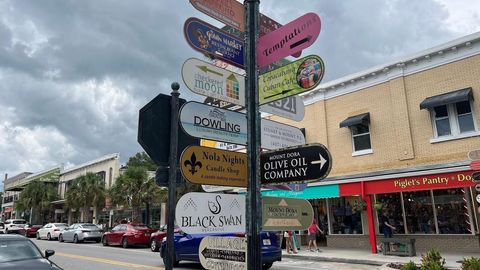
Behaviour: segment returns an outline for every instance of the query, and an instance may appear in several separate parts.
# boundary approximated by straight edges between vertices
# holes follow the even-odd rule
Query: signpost
[[[183,195],[177,203],[175,214],[176,221],[181,230],[190,234],[217,233],[243,233],[245,230],[245,210],[245,197],[241,195],[206,193],[201,193],[194,192]]]
[[[206,147],[196,146],[192,146],[186,148],[183,152],[180,159],[180,165],[182,174],[190,183],[225,186],[246,187],[247,185],[247,159],[246,154]]]
[[[321,24],[319,16],[314,13],[308,13],[291,22],[263,36],[258,39],[258,45],[256,50],[257,54],[258,67],[263,67],[294,53],[309,47],[315,42],[320,32]]]
[[[182,65],[182,77],[184,82],[189,89],[195,93],[230,103],[237,104],[243,106],[245,105],[245,77],[215,66],[211,64],[194,58],[190,58]]]
[[[155,181],[158,186],[163,187],[168,187],[170,178],[169,177],[169,168],[167,167],[158,167],[155,174]],[[185,183],[184,182],[181,173],[179,169],[177,169],[176,183],[177,185]]]
[[[228,63],[241,68],[244,68],[244,45],[243,41],[207,23],[196,18],[189,18],[184,25],[184,31],[185,37],[190,46],[194,49],[213,58],[217,58]]]
[[[306,230],[312,222],[313,218],[313,209],[309,201],[302,199],[271,197],[262,197],[263,204],[262,209],[263,217],[262,222],[264,231],[276,231],[299,230]]]
[[[247,269],[246,264],[247,258],[246,254],[247,250],[247,242],[245,237],[221,237],[207,236],[202,239],[199,246],[199,257],[201,265],[206,269]]]
[[[282,67],[260,75],[259,84],[259,92],[260,104],[264,104],[287,97],[299,94],[311,90],[318,86],[324,75],[325,69],[323,61],[321,58],[315,55],[309,55],[309,56],[302,58]]]
[[[320,180],[325,178],[330,172],[332,164],[332,159],[330,154],[326,147],[320,144],[310,144],[302,146],[284,149],[262,153],[261,158],[261,174],[262,184],[274,184],[300,182],[307,182]]]
[[[292,96],[288,97],[260,106],[261,111],[279,116],[296,121],[301,121],[304,117],[305,113],[305,109],[304,104],[302,98],[296,95],[297,96]]]

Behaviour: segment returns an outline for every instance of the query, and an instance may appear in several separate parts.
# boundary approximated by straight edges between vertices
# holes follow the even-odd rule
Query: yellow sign
[[[247,156],[245,153],[241,153],[200,146],[188,146],[183,152],[180,159],[180,166],[183,177],[190,182],[197,184],[240,187],[247,187]]]

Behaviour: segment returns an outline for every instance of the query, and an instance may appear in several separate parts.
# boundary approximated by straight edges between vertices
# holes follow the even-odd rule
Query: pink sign
[[[257,58],[259,67],[263,67],[290,55],[300,51],[312,45],[316,40],[320,32],[321,26],[321,22],[319,16],[314,13],[307,13],[282,27],[259,38],[257,49]]]

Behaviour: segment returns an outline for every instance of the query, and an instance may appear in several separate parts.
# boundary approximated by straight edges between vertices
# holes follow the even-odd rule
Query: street
[[[65,270],[89,270],[93,269],[112,270],[142,269],[151,270],[161,270],[165,269],[158,252],[154,253],[145,247],[136,247],[125,249],[118,247],[105,247],[101,244],[91,243],[82,243],[78,244],[68,243],[60,243],[57,241],[51,241],[31,239],[43,252],[46,249],[53,249],[57,253],[50,259]],[[299,269],[306,270],[354,270],[352,269],[364,270],[373,269],[375,266],[353,264],[322,262],[305,261],[288,259],[283,259],[282,262],[276,262],[271,269],[274,270]],[[180,267],[174,269],[182,269],[186,270],[193,269],[202,269],[199,263],[180,262]]]

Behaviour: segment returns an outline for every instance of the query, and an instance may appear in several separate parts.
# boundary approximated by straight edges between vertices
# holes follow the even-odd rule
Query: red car
[[[113,245],[121,245],[124,249],[132,245],[150,245],[150,237],[156,230],[151,228],[144,224],[138,223],[128,223],[126,224],[120,224],[116,226],[110,231],[104,233],[102,239],[102,243],[104,246]]]
[[[38,230],[44,226],[42,225],[33,225],[27,224],[27,225],[20,230],[19,229],[19,234],[20,234],[27,237],[35,237]]]
[[[162,242],[163,238],[165,238],[167,234],[167,225],[163,225],[159,230],[151,234],[150,241],[150,248],[152,252],[158,252]],[[174,233],[178,233],[181,231],[179,227],[175,225],[174,229]]]

